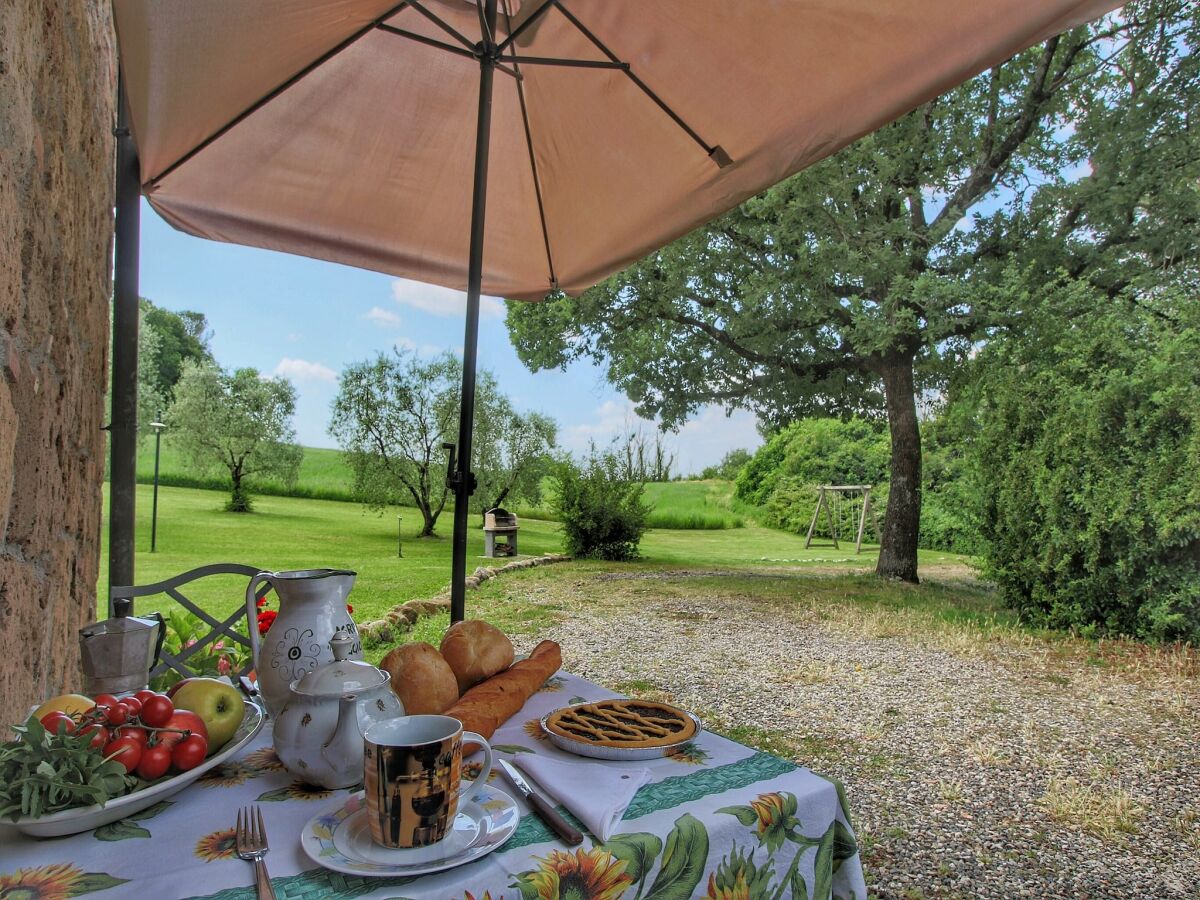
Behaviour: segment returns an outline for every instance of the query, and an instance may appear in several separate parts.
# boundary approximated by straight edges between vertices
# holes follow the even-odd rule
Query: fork
[[[263,858],[269,850],[267,837],[261,811],[258,807],[248,807],[238,812],[236,831],[236,851],[239,858],[255,862],[257,895],[260,900],[276,900],[276,895],[273,889]]]

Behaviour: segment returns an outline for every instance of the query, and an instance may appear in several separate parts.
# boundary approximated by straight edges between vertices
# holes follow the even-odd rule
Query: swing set
[[[869,513],[877,541],[881,543],[881,534],[875,510],[870,501],[871,485],[819,485],[818,490],[818,501],[807,534],[805,549],[811,547],[815,529],[822,511],[825,511],[834,548],[840,549],[838,535],[843,517],[843,505],[851,501],[844,499],[848,495],[861,494],[862,500],[858,518],[856,542],[856,553],[860,553],[865,526]],[[853,510],[850,512],[850,524],[853,525]],[[833,496],[837,498],[835,503]]]

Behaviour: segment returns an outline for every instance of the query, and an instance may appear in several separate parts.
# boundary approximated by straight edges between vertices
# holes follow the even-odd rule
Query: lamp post
[[[156,436],[152,512],[151,553],[155,553],[156,543],[157,509],[161,439],[161,434],[166,425],[160,421],[155,421],[149,424]]]

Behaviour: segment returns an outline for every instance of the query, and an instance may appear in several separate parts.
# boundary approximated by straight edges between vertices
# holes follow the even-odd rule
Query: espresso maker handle
[[[152,615],[158,620],[158,633],[152,659],[149,668],[149,672],[152,673],[158,664],[165,637],[166,629],[165,619],[161,613],[156,611]]]

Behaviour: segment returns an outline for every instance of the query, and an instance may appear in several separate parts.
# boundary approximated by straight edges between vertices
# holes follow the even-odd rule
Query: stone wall
[[[4,0],[0,5],[0,735],[37,699],[78,685],[77,629],[94,615],[98,572],[104,440],[112,197],[115,49],[108,0]]]

